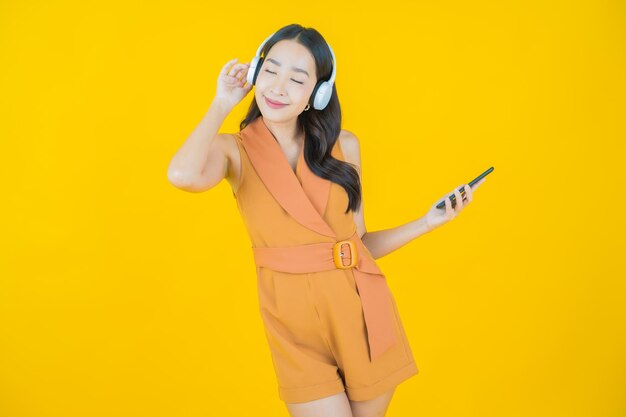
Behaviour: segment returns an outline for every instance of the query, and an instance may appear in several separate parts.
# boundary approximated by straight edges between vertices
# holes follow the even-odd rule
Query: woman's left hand
[[[428,228],[432,230],[454,219],[472,200],[472,192],[485,181],[485,177],[470,187],[467,184],[463,184],[457,187],[451,192],[436,201],[424,217]],[[452,208],[452,204],[450,198],[450,194],[455,194],[455,208]],[[441,201],[445,201],[445,208],[440,209],[436,207]],[[463,188],[465,192],[465,198],[463,199],[459,190],[459,189]]]

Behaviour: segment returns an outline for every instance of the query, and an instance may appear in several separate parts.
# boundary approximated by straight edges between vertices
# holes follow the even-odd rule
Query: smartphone
[[[490,173],[494,170],[494,167],[491,167],[485,171],[470,182],[468,184],[470,187]],[[455,194],[451,194],[450,196],[452,209],[453,207],[454,209],[456,205],[456,201]],[[445,200],[443,200],[435,207],[440,209],[443,208],[445,209]],[[462,188],[459,190],[463,199],[465,199],[465,192],[464,188]]]

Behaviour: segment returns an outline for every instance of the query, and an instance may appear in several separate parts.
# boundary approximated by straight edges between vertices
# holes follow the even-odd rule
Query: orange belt
[[[286,247],[252,247],[256,266],[263,267],[278,271],[289,273],[309,273],[325,271],[335,269],[345,269],[352,268],[362,305],[367,331],[371,362],[396,343],[394,328],[393,306],[391,302],[391,295],[384,276],[359,236],[356,232],[349,238],[335,243],[327,242]]]

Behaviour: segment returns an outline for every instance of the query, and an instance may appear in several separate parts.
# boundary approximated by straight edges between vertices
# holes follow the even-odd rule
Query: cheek
[[[302,101],[305,103],[307,103],[312,94],[314,86],[315,85],[310,85],[312,86],[301,86],[304,87],[300,89],[300,93],[302,97]]]
[[[257,77],[255,86],[259,89],[263,89],[266,88],[267,82],[267,81],[266,77],[265,77],[260,74]]]

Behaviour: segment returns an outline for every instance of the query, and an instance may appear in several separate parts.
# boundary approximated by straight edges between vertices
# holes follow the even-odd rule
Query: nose
[[[270,88],[271,92],[278,95],[284,95],[285,91],[285,83],[287,80],[283,77],[276,77]]]

